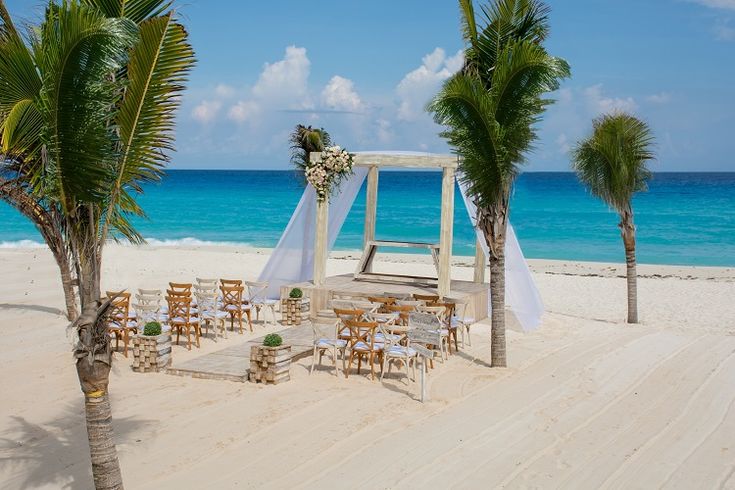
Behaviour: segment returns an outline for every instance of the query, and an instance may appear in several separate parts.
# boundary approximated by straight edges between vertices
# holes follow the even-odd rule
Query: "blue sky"
[[[458,11],[456,1],[376,0],[366,2],[329,0],[307,3],[288,0],[279,1],[187,0],[179,6],[199,57],[179,117],[173,168],[289,168],[288,134],[297,122],[326,127],[335,141],[351,150],[391,149],[448,152],[447,146],[437,135],[439,129],[422,110],[426,102],[461,63]],[[632,111],[650,123],[657,137],[659,158],[653,169],[660,171],[735,171],[732,143],[735,119],[735,0],[549,0],[552,10],[549,52],[569,60],[574,74],[554,96],[558,100],[541,122],[538,147],[529,157],[528,171],[568,170],[568,149],[589,131],[592,117],[616,108]],[[42,3],[35,0],[5,0],[14,17],[32,21],[40,16]]]

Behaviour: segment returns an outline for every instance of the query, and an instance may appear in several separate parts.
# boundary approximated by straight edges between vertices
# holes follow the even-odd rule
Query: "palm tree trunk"
[[[491,306],[491,367],[507,367],[506,342],[505,307],[505,247],[508,210],[508,199],[504,198],[496,207],[484,208],[478,205],[477,225],[482,230],[489,248],[490,282]]]
[[[76,367],[80,385],[85,397],[85,405],[86,421],[95,489],[123,489],[122,477],[114,439],[111,408],[108,391],[109,376],[112,360],[112,354],[109,337],[106,330],[106,318],[109,301],[98,308],[88,303],[75,325],[79,334],[79,341],[75,349]]]
[[[505,320],[505,272],[504,239],[502,244],[496,244],[498,252],[490,256],[490,287],[492,311],[491,314],[491,367],[507,367]]]
[[[622,219],[620,224],[621,232],[624,244],[626,259],[627,285],[628,323],[638,323],[637,294],[637,278],[635,249],[636,245],[635,238],[635,228],[632,219],[632,213],[629,217],[627,213]]]
[[[108,393],[95,397],[85,394],[85,403],[86,421],[90,450],[94,483],[97,490],[104,489],[123,489],[123,483],[113,435],[111,407]]]

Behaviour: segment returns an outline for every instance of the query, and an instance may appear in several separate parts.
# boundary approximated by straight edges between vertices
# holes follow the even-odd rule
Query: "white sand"
[[[360,376],[337,378],[326,368],[309,377],[304,360],[292,369],[292,382],[273,387],[130,372],[129,362],[120,355],[111,379],[114,425],[126,488],[286,488],[292,486],[335,488],[495,487],[628,488],[735,488],[735,273],[734,269],[642,266],[639,285],[642,325],[625,326],[625,286],[620,265],[530,261],[547,308],[541,329],[530,334],[509,331],[509,369],[489,369],[489,326],[475,325],[472,346],[430,372],[430,401],[423,405],[416,400],[417,386],[394,377],[382,384]],[[0,250],[0,326],[2,337],[0,389],[0,488],[89,488],[91,477],[80,393],[60,310],[63,306],[57,271],[48,251],[38,250]],[[107,288],[161,287],[169,281],[190,281],[196,276],[257,277],[268,252],[224,248],[196,249],[108,247],[103,282]],[[204,340],[201,350],[173,347],[177,362],[243,341],[250,336],[231,335],[227,342]],[[353,271],[356,262],[343,252],[330,259],[329,273]],[[429,268],[422,259],[395,259],[397,270]],[[454,276],[471,278],[468,259],[456,258]],[[256,327],[256,336],[275,330]]]

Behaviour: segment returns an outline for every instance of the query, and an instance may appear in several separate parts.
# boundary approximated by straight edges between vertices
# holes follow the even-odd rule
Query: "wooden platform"
[[[316,287],[312,282],[306,282],[288,285],[281,288],[281,298],[287,297],[292,288],[297,287],[303,290],[305,295],[310,298],[311,304],[310,317],[315,320],[319,311],[329,308],[329,303],[332,299],[349,297],[365,299],[369,296],[383,296],[386,292],[396,294],[437,294],[437,286],[414,284],[404,284],[372,280],[355,279],[351,273],[342,275],[327,277],[324,286]],[[468,301],[466,316],[473,317],[477,322],[487,317],[489,293],[489,284],[466,281],[452,280],[449,294],[445,297],[451,299]]]
[[[264,337],[261,337],[235,345],[177,364],[174,355],[173,366],[166,370],[167,374],[206,379],[214,379],[244,382],[248,380],[250,363],[251,345],[262,345]],[[307,322],[297,327],[289,327],[277,332],[283,339],[284,343],[292,346],[292,361],[311,355],[313,347],[313,332],[311,327]]]

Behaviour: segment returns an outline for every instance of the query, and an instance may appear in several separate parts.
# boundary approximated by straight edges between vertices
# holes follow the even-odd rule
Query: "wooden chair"
[[[395,305],[397,299],[390,297],[379,297],[368,297],[369,302],[381,305],[378,310],[378,311],[383,313],[388,312],[386,306]]]
[[[229,316],[227,312],[223,311],[220,306],[217,292],[206,289],[198,289],[195,285],[195,295],[197,302],[198,316],[200,323],[200,328],[206,326],[206,334],[208,336],[210,324],[214,332],[214,340],[217,341],[217,328],[221,326],[221,332],[224,338],[227,338],[225,320]]]
[[[268,288],[269,284],[268,282],[263,282],[245,281],[244,283],[247,290],[247,301],[256,311],[256,321],[258,321],[261,310],[264,310],[264,323],[267,323],[265,314],[265,310],[270,311],[273,322],[273,326],[277,324],[276,311],[277,300],[265,298],[265,294]]]
[[[220,286],[231,287],[238,287],[243,285],[243,281],[238,279],[234,280],[225,279],[221,279],[219,280]]]
[[[121,338],[123,342],[123,355],[128,358],[128,347],[130,339],[130,333],[137,333],[137,323],[133,315],[130,314],[130,293],[120,291],[120,292],[107,291],[106,294],[111,301],[110,308],[108,312],[107,328],[109,333],[115,338],[115,350],[118,351]]]
[[[325,337],[319,332],[315,323],[311,322],[313,334],[313,353],[312,364],[309,373],[313,373],[314,368],[317,361],[317,355],[319,365],[321,365],[324,353],[329,353],[335,369],[335,375],[339,376],[336,360],[338,351],[341,355],[343,373],[345,370],[347,340],[338,338],[338,333],[341,322],[339,318],[335,323],[335,328],[333,336]]]
[[[138,289],[138,292],[135,297],[137,305],[153,305],[157,306],[158,310],[156,321],[163,323],[168,322],[168,309],[167,305],[164,301],[164,297],[160,289]]]
[[[451,319],[452,326],[459,329],[462,335],[461,336],[464,348],[465,342],[465,333],[467,338],[467,345],[471,346],[470,328],[475,322],[475,318],[467,316],[467,310],[468,302],[465,300],[451,300],[455,305],[454,314]]]
[[[192,283],[177,283],[169,282],[169,290],[177,294],[181,294],[186,293],[191,295]]]
[[[354,320],[359,321],[363,319],[365,311],[360,309],[348,309],[334,308],[333,310],[337,318],[336,329],[336,337],[345,340],[350,340],[350,333],[348,328],[345,323],[346,320]]]
[[[220,287],[222,294],[222,310],[229,314],[231,321],[231,329],[234,329],[234,322],[236,318],[239,325],[239,333],[243,334],[242,325],[242,317],[244,312],[246,314],[250,331],[253,331],[251,320],[250,306],[243,303],[243,296],[244,286],[230,286],[226,285],[224,280],[221,280],[222,285]]]
[[[448,359],[448,356],[450,348],[448,345],[450,332],[448,328],[446,328],[446,317],[447,309],[442,305],[431,303],[427,306],[419,307],[417,311],[435,316],[439,323],[437,330],[441,335],[442,341],[439,347],[442,355],[441,360]]]
[[[409,330],[409,338],[412,329],[422,330],[435,333],[438,335],[438,344],[428,344],[425,346],[434,349],[439,348],[441,354],[443,354],[443,349],[442,345],[445,339],[440,335],[443,326],[441,321],[436,314],[428,312],[415,312],[409,314],[409,320],[408,324]],[[433,356],[430,360],[430,365],[433,369]]]
[[[393,298],[397,300],[398,301],[409,300],[413,299],[412,294],[408,293],[383,292],[383,297]]]
[[[375,380],[375,364],[376,356],[381,365],[381,375],[382,373],[382,354],[383,344],[375,342],[376,332],[378,328],[377,322],[369,322],[349,320],[345,320],[345,324],[349,330],[351,336],[348,344],[350,352],[350,357],[348,367],[345,373],[346,379],[356,356],[358,360],[357,373],[360,374],[361,364],[363,356],[370,363],[372,380]]]
[[[198,288],[202,290],[206,290],[216,292],[218,292],[219,284],[219,279],[199,278],[197,276],[196,280]]]
[[[454,339],[455,346],[455,350],[459,352],[458,344],[457,325],[452,325],[452,319],[454,315],[456,305],[452,302],[445,301],[445,302],[428,303],[427,306],[436,307],[443,307],[445,310],[444,315],[440,318],[444,324],[447,331],[448,345],[448,353],[452,355],[451,340]]]
[[[409,365],[413,366],[413,379],[416,380],[416,362],[418,354],[416,350],[411,348],[409,344],[405,346],[401,345],[399,340],[395,339],[393,335],[388,332],[383,324],[379,324],[379,329],[384,341],[382,353],[383,359],[383,363],[380,380],[384,379],[386,363],[389,372],[393,363],[398,363],[406,367],[406,378],[409,379]]]
[[[407,325],[409,316],[410,313],[416,311],[416,307],[412,305],[387,305],[385,308],[388,313],[399,313],[399,321],[401,325]]]
[[[191,332],[194,330],[197,348],[200,348],[200,340],[201,332],[198,318],[194,317],[191,313],[191,308],[192,298],[179,295],[165,297],[169,310],[169,322],[172,332],[176,331],[176,344],[179,345],[180,335],[185,332],[187,336],[188,346],[188,350],[191,350]]]
[[[422,301],[426,303],[436,302],[440,300],[440,297],[437,295],[431,295],[413,294],[413,298],[418,301]]]

